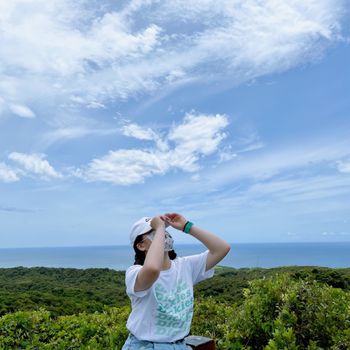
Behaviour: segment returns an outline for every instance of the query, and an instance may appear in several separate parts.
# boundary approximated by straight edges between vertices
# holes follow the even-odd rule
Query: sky
[[[335,0],[266,0],[174,0],[170,1],[148,0],[111,1],[103,0],[14,0],[0,2],[0,247],[20,247],[128,245],[131,225],[142,216],[154,216],[168,212],[178,212],[199,227],[210,231],[231,243],[258,242],[313,242],[350,241],[350,48],[349,11],[345,1]],[[178,231],[171,231],[176,244],[199,244],[195,238]]]

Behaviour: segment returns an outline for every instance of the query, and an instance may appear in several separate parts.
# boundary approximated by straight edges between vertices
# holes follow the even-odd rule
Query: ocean
[[[248,267],[261,267],[265,268],[283,266],[315,266],[338,267],[350,267],[350,242],[325,243],[239,243],[231,245],[231,251],[218,265],[237,268]],[[0,248],[0,267],[14,267],[18,266],[29,267],[39,266],[50,267],[92,268],[108,268],[118,270],[126,270],[133,262],[134,253],[130,246],[92,246],[88,247],[61,247],[39,248]],[[200,253],[208,249],[203,245],[194,244],[186,245],[177,244],[174,248],[179,257]]]

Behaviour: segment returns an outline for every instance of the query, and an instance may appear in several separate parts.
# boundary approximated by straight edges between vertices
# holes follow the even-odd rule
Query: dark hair
[[[135,258],[134,265],[143,265],[146,255],[145,251],[142,251],[137,248],[136,245],[143,240],[144,236],[145,235],[140,235],[136,237],[133,247],[135,252]],[[168,252],[168,253],[170,260],[174,260],[177,256],[176,252],[173,250],[172,250]]]

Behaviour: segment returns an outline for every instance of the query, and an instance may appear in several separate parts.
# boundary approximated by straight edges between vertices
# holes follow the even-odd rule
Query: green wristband
[[[183,232],[187,233],[187,234],[189,233],[191,228],[193,225],[193,223],[189,221],[185,224],[184,230],[183,228]]]

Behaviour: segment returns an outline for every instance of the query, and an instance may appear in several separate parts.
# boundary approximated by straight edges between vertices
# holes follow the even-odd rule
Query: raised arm
[[[155,231],[155,237],[150,246],[144,262],[144,266],[153,270],[160,272],[162,268],[164,257],[164,253],[165,231],[165,224],[163,220],[159,217],[154,217],[151,222],[151,226]]]
[[[136,280],[134,289],[136,292],[139,291],[145,290],[151,287],[158,278],[163,264],[164,256],[165,227],[164,221],[159,217],[154,217],[151,222],[151,226],[155,231],[155,235],[154,239],[151,244],[147,253],[145,259],[143,266],[138,273]]]
[[[219,237],[210,232],[193,225],[188,233],[200,241],[209,249],[209,253],[207,258],[206,271],[210,269],[220,262],[228,253],[231,249],[229,244],[225,241]],[[166,213],[162,218],[169,224],[173,227],[177,229],[182,231],[187,221],[183,216],[177,213]]]

